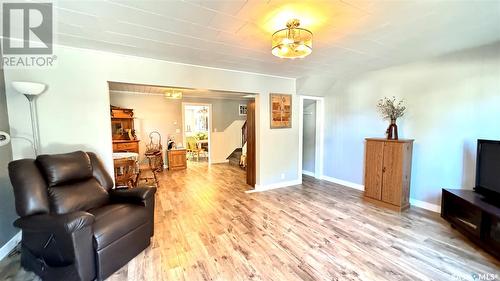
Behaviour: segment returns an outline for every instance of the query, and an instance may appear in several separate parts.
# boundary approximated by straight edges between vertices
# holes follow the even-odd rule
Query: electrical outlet
[[[285,174],[283,172],[281,175],[281,179],[285,179]]]

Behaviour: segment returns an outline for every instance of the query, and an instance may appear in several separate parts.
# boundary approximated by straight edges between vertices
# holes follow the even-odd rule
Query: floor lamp
[[[40,83],[16,81],[12,83],[13,88],[18,92],[24,95],[28,100],[30,108],[30,115],[32,128],[33,140],[33,145],[35,156],[39,156],[40,143],[38,123],[37,117],[36,98],[45,91],[47,85]]]

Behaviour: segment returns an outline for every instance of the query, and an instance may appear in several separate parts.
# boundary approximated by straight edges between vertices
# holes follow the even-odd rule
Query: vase
[[[390,124],[387,130],[387,139],[390,140],[398,140],[398,129],[396,124],[396,120],[394,119],[392,119]]]

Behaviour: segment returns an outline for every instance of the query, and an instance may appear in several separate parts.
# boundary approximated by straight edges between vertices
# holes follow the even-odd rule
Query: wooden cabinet
[[[132,152],[139,153],[139,140],[136,139],[134,127],[134,114],[132,109],[121,108],[112,105],[110,109],[111,117],[112,136],[113,142],[113,152]]]
[[[184,149],[172,149],[174,150],[169,150],[167,151],[168,165],[169,170],[177,170],[186,169],[187,167],[187,163],[186,150]]]
[[[413,140],[391,140],[375,138],[366,138],[365,168],[365,187],[364,198],[368,201],[396,210],[403,210],[409,207],[409,201]]]
[[[113,140],[113,152],[132,152],[139,153],[139,140]]]

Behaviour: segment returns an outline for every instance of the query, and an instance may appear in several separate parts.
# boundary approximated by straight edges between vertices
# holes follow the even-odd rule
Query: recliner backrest
[[[107,204],[109,197],[107,191],[113,187],[113,181],[95,154],[77,151],[70,153],[38,156],[36,160],[28,159],[19,160],[9,163],[9,173],[14,189],[17,214],[22,217],[35,214],[46,213],[66,214],[75,211],[85,211]]]
[[[71,153],[51,155],[41,155],[37,157],[36,161],[48,184],[48,194],[51,213],[63,214],[75,211],[84,211],[101,206],[107,203],[108,199],[108,193],[93,176],[91,161],[89,155],[82,151],[77,151]]]
[[[12,184],[15,198],[15,205],[17,214],[22,217],[38,214],[46,214],[50,212],[50,209],[46,183],[36,164],[34,159],[21,159],[9,163],[8,167],[10,180]]]
[[[85,152],[79,151],[69,153],[50,155],[41,155],[36,158],[36,162],[45,178],[49,187],[51,187],[84,180],[88,179],[92,177],[92,168],[90,158]]]

